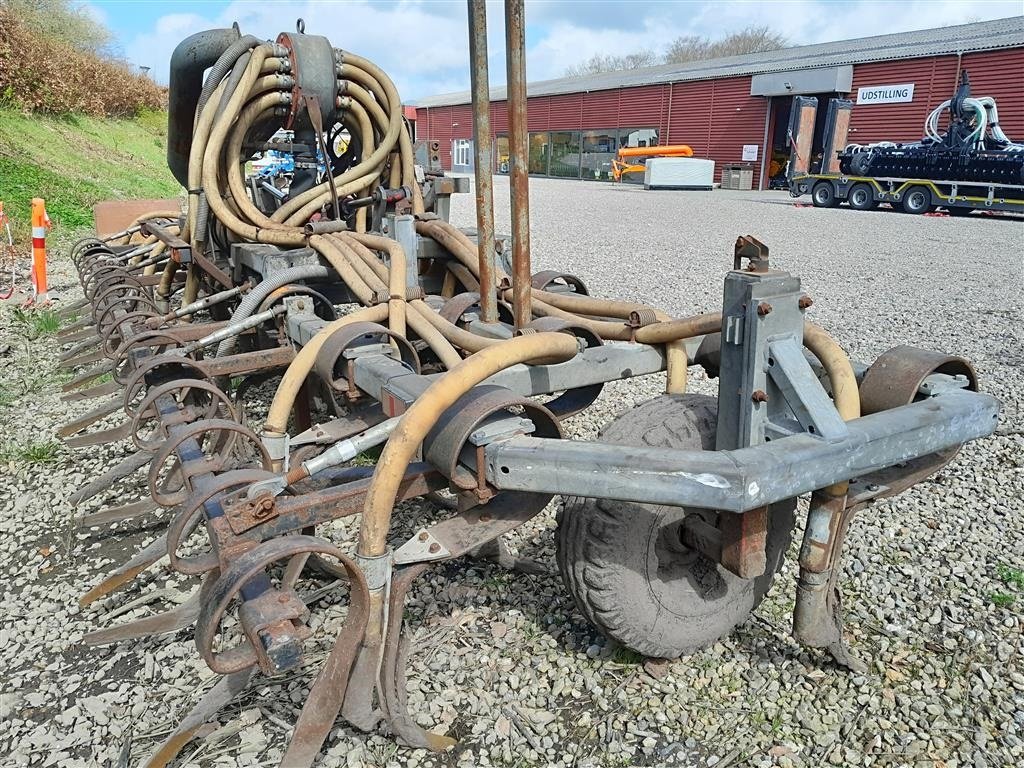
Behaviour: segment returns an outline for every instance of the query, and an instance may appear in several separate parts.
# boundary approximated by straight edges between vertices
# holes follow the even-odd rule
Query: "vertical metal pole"
[[[469,21],[469,41],[471,65],[471,85],[472,95],[477,227],[481,320],[486,323],[493,323],[498,321],[495,279],[495,251],[493,185],[493,163],[490,118],[489,81],[487,42],[486,0],[467,0]]]
[[[760,168],[758,180],[758,192],[764,189],[766,163],[769,162],[769,154],[772,150],[770,143],[769,135],[773,106],[773,97],[767,97],[766,111]]]
[[[528,137],[527,128],[527,107],[525,61],[525,17],[524,0],[505,0],[505,15],[507,70],[507,98],[509,118],[510,181],[512,218],[513,312],[516,329],[521,328],[531,322],[531,275],[529,229]]]

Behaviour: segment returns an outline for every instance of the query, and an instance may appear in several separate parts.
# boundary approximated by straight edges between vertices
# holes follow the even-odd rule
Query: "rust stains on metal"
[[[529,216],[528,144],[525,57],[525,9],[523,0],[507,0],[505,9],[507,72],[507,95],[509,130],[510,174],[512,218],[513,312],[515,329],[525,327],[532,320],[531,301],[531,280]]]
[[[469,39],[471,63],[471,80],[473,115],[474,155],[476,184],[475,189],[481,316],[482,322],[493,323],[498,320],[495,284],[495,251],[493,185],[493,160],[491,139],[486,7],[486,0],[467,0],[469,15]]]

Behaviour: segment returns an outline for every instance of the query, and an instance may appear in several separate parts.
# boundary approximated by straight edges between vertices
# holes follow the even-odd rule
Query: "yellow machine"
[[[620,182],[623,175],[634,173],[644,173],[646,159],[654,157],[692,157],[694,153],[691,147],[687,145],[665,145],[661,146],[639,147],[623,147],[618,150],[618,157],[612,161],[612,173],[615,181]],[[633,162],[628,162],[625,158],[629,158]]]

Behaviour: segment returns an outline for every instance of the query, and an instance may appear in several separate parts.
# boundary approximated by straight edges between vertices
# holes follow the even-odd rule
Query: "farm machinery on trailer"
[[[196,580],[191,598],[169,611],[97,630],[85,639],[93,645],[192,628],[199,655],[220,678],[151,756],[148,766],[167,765],[201,726],[260,675],[281,675],[303,667],[309,644],[331,636],[283,758],[283,766],[310,766],[339,715],[360,730],[384,726],[403,744],[442,750],[454,741],[423,729],[406,708],[404,604],[415,581],[433,565],[472,555],[520,566],[502,546],[502,537],[541,513],[557,494],[565,497],[556,531],[558,569],[584,616],[608,636],[650,657],[679,657],[730,633],[767,593],[793,534],[796,498],[809,494],[793,622],[794,637],[854,669],[862,666],[843,642],[837,583],[842,542],[853,513],[877,499],[897,494],[946,465],[962,444],[993,432],[999,407],[961,357],[898,346],[868,365],[851,362],[838,344],[805,317],[813,302],[765,245],[749,235],[736,239],[720,311],[676,318],[650,306],[590,296],[582,279],[554,272],[530,273],[523,0],[506,3],[512,209],[511,238],[495,237],[489,148],[476,141],[476,230],[457,229],[446,218],[455,180],[417,168],[398,95],[388,76],[373,63],[301,29],[266,43],[232,28],[197,33],[177,47],[170,77],[169,166],[188,191],[188,212],[155,211],[113,236],[83,239],[71,251],[84,290],[79,319],[62,331],[64,365],[80,372],[66,385],[68,399],[106,399],[61,430],[72,446],[122,443],[124,460],[74,493],[75,505],[146,478],[146,496],[80,516],[90,529],[139,520],[164,526],[159,536],[88,589],[83,605],[104,599],[159,563]],[[608,381],[665,372],[665,394],[622,415],[594,443],[565,439],[563,421],[592,404]],[[263,196],[246,186],[242,168],[281,129],[293,131],[296,170],[284,194]],[[469,3],[474,129],[490,136],[485,3]],[[720,381],[718,398],[686,393],[688,367],[698,365]],[[436,515],[407,521],[398,503],[419,497],[435,503]],[[324,144],[339,125],[351,135],[345,153],[334,157]],[[275,388],[264,416],[257,387]]]
[[[925,137],[918,142],[896,143],[888,141],[864,145],[846,143],[853,103],[843,99],[830,99],[825,125],[824,148],[818,169],[813,167],[811,152],[817,106],[815,97],[794,97],[789,127],[790,149],[789,186],[792,197],[810,193],[815,207],[834,207],[845,201],[856,210],[872,210],[884,201],[906,213],[923,214],[942,206],[953,215],[966,215],[977,209],[1024,213],[1024,145],[1008,138],[1000,126],[996,102],[992,97],[971,98],[969,75],[965,69],[955,95],[932,110],[924,122]],[[945,132],[940,132],[939,123],[946,112],[949,117]]]

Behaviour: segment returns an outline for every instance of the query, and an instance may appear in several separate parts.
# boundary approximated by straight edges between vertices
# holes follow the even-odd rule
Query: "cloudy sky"
[[[115,34],[118,51],[135,65],[151,67],[151,76],[165,84],[170,53],[182,38],[199,30],[239,23],[243,32],[269,38],[294,29],[295,19],[304,18],[307,33],[326,35],[336,45],[377,61],[393,77],[405,102],[440,93],[469,89],[465,0],[233,0],[91,0],[83,4]],[[645,47],[660,51],[679,35],[721,36],[750,25],[768,24],[798,45],[944,26],[1019,15],[1024,7],[1022,0],[778,0],[774,2],[680,0],[527,0],[527,73],[530,81],[562,77],[566,68],[597,54],[626,54]],[[488,2],[492,85],[504,80],[502,3]]]

